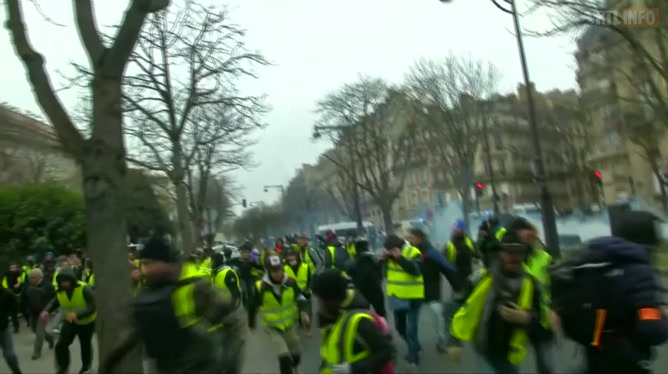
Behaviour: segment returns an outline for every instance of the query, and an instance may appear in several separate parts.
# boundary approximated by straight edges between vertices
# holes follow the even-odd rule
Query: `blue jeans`
[[[411,300],[410,305],[408,309],[398,310],[393,311],[395,327],[396,330],[406,343],[408,348],[407,362],[414,364],[419,364],[419,352],[421,349],[418,332],[419,320],[421,305],[421,301],[417,300]]]
[[[3,356],[8,367],[9,367],[13,374],[20,374],[21,372],[19,368],[18,360],[14,348],[12,336],[12,331],[8,328],[3,329],[5,330],[0,330],[0,347],[2,350]]]

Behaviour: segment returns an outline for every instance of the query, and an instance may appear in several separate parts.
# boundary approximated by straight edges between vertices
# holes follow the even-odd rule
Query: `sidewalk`
[[[45,341],[42,353],[42,357],[37,360],[31,360],[33,349],[33,343],[34,337],[31,331],[22,323],[20,333],[13,335],[14,341],[14,345],[21,369],[26,374],[34,374],[55,373],[55,368],[53,351],[48,349],[48,345]],[[70,349],[71,359],[71,363],[70,372],[77,373],[81,366],[79,342],[75,340]],[[4,361],[0,359],[0,373],[8,373],[10,372]],[[97,360],[94,360],[94,367],[97,367]]]

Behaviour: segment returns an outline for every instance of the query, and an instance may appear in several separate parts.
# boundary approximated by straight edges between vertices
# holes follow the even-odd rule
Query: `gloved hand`
[[[512,303],[509,305],[500,305],[497,310],[502,319],[510,323],[521,326],[527,326],[531,320],[531,316],[529,312],[520,308],[517,304]]]
[[[453,363],[458,364],[460,363],[462,359],[463,351],[462,347],[456,346],[449,346],[447,347],[446,348],[446,354],[449,361]]]
[[[340,364],[332,366],[332,373],[335,374],[351,374],[352,372],[351,365],[348,363],[342,363],[344,364]]]

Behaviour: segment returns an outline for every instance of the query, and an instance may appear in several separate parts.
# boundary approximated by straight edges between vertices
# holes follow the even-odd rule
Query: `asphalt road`
[[[423,309],[420,326],[420,335],[423,348],[421,355],[421,363],[419,367],[421,373],[468,373],[478,373],[475,356],[470,347],[466,347],[463,362],[457,366],[447,361],[445,355],[437,353],[435,346],[434,328],[426,310]],[[277,362],[265,334],[260,327],[251,335],[247,346],[245,362],[243,372],[248,374],[257,373],[275,374],[278,370]],[[46,347],[41,359],[35,361],[29,360],[32,353],[32,337],[23,325],[22,332],[14,336],[16,349],[23,372],[38,374],[54,372],[53,355]],[[320,357],[319,353],[321,338],[316,328],[312,338],[303,338],[303,362],[301,366],[301,374],[317,373],[320,363]],[[575,369],[581,361],[574,344],[567,342],[555,349],[556,373],[568,373]],[[668,373],[668,345],[664,345],[657,350],[657,358],[654,363],[654,367],[657,373]],[[396,372],[406,374],[408,367],[401,357],[405,356],[406,350],[405,344],[397,337],[395,341],[399,350],[399,356],[396,366]],[[76,341],[71,348],[72,362],[71,372],[76,373],[80,367],[79,347]],[[533,354],[530,350],[523,366],[525,373],[535,373],[535,360]],[[3,360],[0,364],[0,373],[9,373],[6,365]]]

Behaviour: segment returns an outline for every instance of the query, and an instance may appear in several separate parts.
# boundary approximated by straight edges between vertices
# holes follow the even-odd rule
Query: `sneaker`
[[[90,372],[90,368],[82,368],[79,372],[79,374],[89,374]]]
[[[39,353],[34,353],[31,358],[31,360],[36,360],[40,358],[41,356],[41,354]]]

